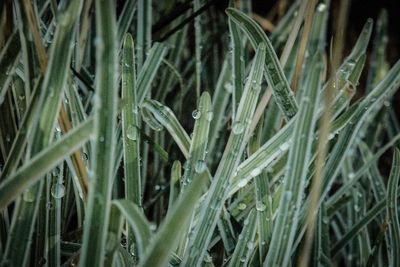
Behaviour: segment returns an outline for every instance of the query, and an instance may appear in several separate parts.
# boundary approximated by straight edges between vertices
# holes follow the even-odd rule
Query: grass
[[[346,23],[350,23],[349,4],[342,0],[336,13],[328,0],[292,1],[277,1],[274,16],[262,17],[251,6],[251,1],[229,1],[226,6],[210,1],[127,1],[123,4],[115,1],[56,1],[42,0],[29,3],[6,1],[0,4],[0,99],[0,262],[5,266],[202,266],[399,266],[400,227],[398,206],[400,170],[399,121],[392,103],[400,82],[400,61],[390,65],[388,55],[388,13],[383,9],[375,23],[368,19],[354,44],[346,40]],[[268,34],[253,18],[268,23]],[[330,23],[333,27],[332,36],[328,36]]]

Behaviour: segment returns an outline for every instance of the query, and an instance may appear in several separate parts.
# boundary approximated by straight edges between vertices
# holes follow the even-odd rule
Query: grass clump
[[[53,1],[43,0],[30,2],[6,1],[0,4],[1,21],[0,64],[0,258],[4,266],[197,266],[399,266],[399,210],[397,205],[400,163],[398,118],[391,103],[400,83],[400,61],[390,66],[387,59],[388,15],[383,10],[374,26],[371,18],[366,21],[354,44],[347,44],[345,36],[349,5],[347,1],[332,6],[328,0],[278,1],[271,16],[265,17],[255,14],[250,1],[164,1]],[[334,30],[329,37],[331,23]]]

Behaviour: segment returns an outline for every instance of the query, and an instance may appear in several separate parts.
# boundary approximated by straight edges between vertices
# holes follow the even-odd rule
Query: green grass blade
[[[152,233],[149,227],[150,224],[139,207],[127,200],[115,200],[111,203],[118,208],[121,214],[127,221],[134,233],[137,247],[139,253],[139,257],[142,257],[149,244],[150,240],[152,237]],[[127,248],[131,251],[131,247]]]
[[[266,172],[261,171],[259,175],[255,177],[254,184],[254,188],[256,201],[257,221],[258,226],[257,228],[259,243],[258,245],[259,251],[260,264],[262,265],[263,260],[267,253],[267,248],[269,247],[270,239],[272,232],[272,219],[271,221],[273,210],[272,212],[271,193],[269,183],[271,180],[270,174]],[[262,129],[263,129],[262,120],[261,120],[257,127],[253,137],[249,143],[249,155],[255,151],[259,148],[263,132]]]
[[[310,159],[314,128],[316,120],[316,110],[318,98],[318,92],[321,82],[321,76],[323,69],[322,58],[322,54],[317,54],[314,58],[308,82],[307,90],[302,96],[300,109],[295,119],[293,135],[293,140],[289,152],[289,156],[287,166],[289,166],[285,174],[284,181],[284,190],[282,195],[280,201],[277,217],[274,223],[274,227],[270,247],[264,265],[271,266],[287,266],[289,262],[294,238],[297,228],[304,187],[307,176],[307,164]]]
[[[74,129],[58,141],[53,144],[39,153],[27,163],[10,176],[0,184],[0,210],[2,210],[10,203],[14,200],[28,188],[34,184],[47,172],[57,165],[60,161],[64,159],[66,155],[70,154],[78,148],[85,142],[88,140],[92,132],[93,124],[93,120],[90,119],[78,127]]]
[[[190,147],[188,160],[185,165],[185,170],[184,174],[182,178],[182,190],[184,190],[192,181],[196,173],[201,173],[205,171],[207,167],[205,160],[207,146],[208,142],[208,138],[210,123],[212,119],[213,114],[211,108],[211,100],[210,96],[208,92],[204,92],[201,96],[199,102],[198,109],[194,111],[192,115],[195,120],[193,135]]]
[[[173,163],[171,170],[170,189],[169,194],[168,211],[167,216],[169,212],[170,213],[172,208],[178,197],[179,189],[179,183],[181,179],[182,175],[181,173],[182,171],[182,167],[181,162],[176,160]]]
[[[155,77],[163,59],[164,59],[166,53],[166,49],[164,45],[160,43],[155,43],[150,50],[145,62],[142,67],[138,73],[137,82],[137,101],[139,105],[140,105],[148,94],[151,88],[151,84]]]
[[[146,58],[146,53],[150,50],[151,44],[151,37],[152,15],[152,6],[151,1],[143,0],[138,0],[137,9],[137,35],[136,39],[137,47],[136,45],[137,53],[137,68],[140,72],[141,70]]]
[[[266,43],[267,51],[265,61],[265,74],[267,80],[273,91],[274,96],[277,103],[287,120],[291,119],[296,114],[298,107],[295,99],[288,82],[284,75],[282,68],[280,65],[278,58],[268,38],[260,27],[255,22],[242,12],[232,8],[228,8],[226,11],[231,20],[240,27],[245,32],[253,47],[257,47],[260,43]]]
[[[50,49],[50,54],[48,67],[46,71],[40,94],[39,103],[41,110],[40,117],[36,126],[32,133],[32,147],[29,155],[34,156],[51,143],[57,114],[60,106],[62,93],[65,85],[68,74],[68,68],[71,58],[72,46],[76,21],[81,9],[81,3],[78,1],[71,1],[61,7],[59,21],[56,29],[53,42]],[[42,181],[29,189],[21,200],[17,203],[11,228],[10,237],[7,242],[7,252],[2,256],[6,259],[11,260],[10,265],[23,266],[26,262],[33,230],[34,223],[36,219],[41,190],[43,183]],[[10,246],[19,248],[11,250]],[[64,61],[64,65],[59,63]]]
[[[65,194],[65,188],[63,184],[64,169],[62,164],[54,169],[51,175],[47,175],[48,181],[46,191],[47,198],[46,207],[47,211],[46,236],[46,240],[45,253],[48,265],[51,266],[60,266],[61,261],[60,252],[61,226],[61,201]],[[40,222],[38,220],[38,225]],[[38,234],[38,235],[40,239],[40,235]]]
[[[133,19],[137,6],[137,1],[135,0],[130,0],[125,2],[123,9],[119,18],[118,19],[117,27],[118,29],[118,35],[117,33],[119,43],[122,43],[125,35],[127,33]]]
[[[122,97],[125,99],[126,103],[122,111],[122,134],[124,149],[124,165],[126,188],[126,197],[140,207],[141,205],[141,185],[139,161],[140,157],[139,149],[140,135],[138,132],[139,125],[138,116],[138,106],[136,94],[136,82],[133,41],[132,36],[128,34],[125,39],[123,52],[124,54],[122,65]]]
[[[386,199],[384,199],[379,202],[371,208],[369,210],[360,220],[356,223],[342,236],[340,240],[333,244],[331,251],[332,256],[334,256],[338,254],[342,248],[356,236],[374,219],[382,212],[383,212],[386,207],[387,203]]]
[[[96,96],[94,126],[95,137],[94,144],[94,151],[92,159],[93,173],[90,184],[85,222],[84,226],[83,241],[82,249],[80,259],[80,265],[85,266],[103,266],[105,242],[109,218],[111,189],[114,166],[114,148],[116,144],[115,137],[116,120],[117,98],[117,72],[118,68],[116,35],[117,31],[115,15],[115,7],[113,1],[99,1],[95,1],[96,17],[96,37],[98,41],[96,49]]]
[[[225,109],[227,108],[229,101],[229,96],[232,91],[232,85],[229,81],[231,71],[229,67],[228,61],[226,58],[221,69],[219,77],[212,97],[213,108],[213,120],[211,121],[209,137],[209,150],[213,152],[218,138],[219,133],[222,129],[223,125],[223,117],[225,113]]]
[[[116,259],[117,253],[116,253],[119,247],[121,246],[120,241],[120,237],[121,235],[123,222],[121,214],[117,207],[114,205],[112,205],[110,211],[110,220],[107,233],[106,251],[105,256],[105,260],[104,265],[107,266],[113,266],[113,264]]]
[[[377,20],[374,37],[373,44],[373,48],[371,56],[370,65],[366,86],[366,92],[370,92],[374,87],[383,77],[387,73],[386,66],[386,48],[388,40],[388,14],[386,10],[382,10],[379,15]]]
[[[255,247],[255,236],[257,227],[256,220],[257,216],[255,211],[252,209],[243,224],[244,225],[241,234],[240,234],[233,254],[229,263],[229,266],[232,267],[247,266],[250,259],[252,253]]]
[[[190,140],[189,136],[179,122],[171,109],[157,101],[148,99],[144,101],[141,107],[143,119],[147,122],[146,123],[154,129],[160,131],[163,126],[167,129],[182,152],[186,159],[189,154]],[[151,113],[154,117],[144,115],[143,112],[147,112]]]
[[[203,39],[201,24],[201,16],[199,15],[194,18],[195,41],[195,57],[196,65],[195,63],[196,83],[196,95],[198,99],[200,97],[201,83],[202,63],[201,59],[202,45],[202,37]],[[200,7],[200,0],[193,0],[193,7],[195,13]]]
[[[31,99],[23,118],[19,129],[15,137],[7,159],[1,174],[0,177],[0,181],[2,181],[17,168],[18,165],[23,153],[27,138],[28,138],[31,132],[33,127],[33,123],[37,113],[38,101],[40,93],[39,86],[40,82],[34,91],[33,91]]]
[[[200,197],[203,188],[207,180],[206,172],[203,173],[198,175],[189,186],[186,191],[178,200],[170,214],[162,224],[150,244],[140,265],[144,267],[161,267],[166,265],[171,255],[170,255],[175,248],[179,241],[179,238],[182,233],[180,228],[187,223],[191,217],[193,209]]]
[[[261,83],[266,50],[265,49],[265,44],[260,44],[257,50],[248,81],[245,87],[232,130],[231,134],[220,163],[215,174],[215,178],[212,183],[204,204],[204,208],[202,209],[189,246],[190,251],[183,261],[183,264],[189,266],[201,266],[206,250],[219,216],[229,183],[239,162],[240,157],[243,153],[246,142],[245,137],[249,128],[249,124],[254,113],[256,103],[261,87]]]
[[[243,37],[238,26],[230,18],[228,21],[231,42],[230,43],[231,48],[232,72],[233,91],[232,96],[233,115],[232,118],[234,119],[237,107],[238,107],[243,89],[244,73],[244,58],[242,46],[242,39]],[[231,5],[234,3],[231,1]]]
[[[400,266],[400,256],[397,251],[400,251],[400,228],[398,207],[397,202],[398,196],[398,192],[400,173],[400,151],[397,149],[395,149],[390,176],[389,176],[387,196],[387,210],[389,222],[389,232],[391,239],[391,246],[390,251],[391,255],[390,262],[391,266]]]
[[[142,206],[142,190],[140,166],[140,148],[139,119],[138,113],[139,109],[137,99],[136,76],[134,53],[134,46],[132,36],[128,33],[125,38],[123,49],[122,68],[122,97],[126,103],[122,110],[122,131],[125,184],[125,198],[131,201],[140,207]],[[134,238],[130,229],[128,229],[127,244],[129,248],[134,242]]]

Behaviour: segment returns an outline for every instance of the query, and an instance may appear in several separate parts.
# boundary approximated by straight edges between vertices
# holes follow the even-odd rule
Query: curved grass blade
[[[234,267],[247,266],[249,261],[250,261],[251,255],[255,247],[255,236],[257,227],[256,220],[257,216],[255,211],[251,210],[247,218],[243,223],[243,228],[241,234],[240,234],[233,254],[229,263],[229,267]]]
[[[66,155],[70,154],[77,149],[89,139],[93,128],[93,120],[89,119],[81,125],[74,129],[59,140],[40,152],[27,163],[10,176],[0,184],[0,210],[3,210],[10,203],[14,200],[28,188],[34,184],[47,172],[56,166],[60,161],[64,159]]]
[[[294,96],[290,88],[290,85],[285,77],[277,56],[270,41],[258,24],[256,24],[253,20],[243,13],[233,8],[228,8],[226,11],[230,19],[240,27],[245,32],[253,47],[257,47],[261,43],[265,43],[267,50],[265,61],[265,76],[273,91],[274,98],[288,122],[291,118],[297,113],[298,107]]]
[[[400,266],[400,256],[398,252],[400,251],[400,232],[399,215],[397,202],[400,173],[400,151],[397,149],[395,149],[392,163],[392,167],[388,182],[387,201],[387,210],[389,222],[389,230],[391,242],[391,246],[390,251],[391,256],[390,260],[391,262],[391,266]]]
[[[148,246],[151,238],[152,238],[152,233],[149,227],[150,224],[139,207],[127,200],[112,200],[112,205],[118,208],[121,214],[127,221],[129,225],[133,231],[135,235],[136,244],[139,252],[139,257],[141,257],[145,254],[143,254]],[[128,248],[131,250],[131,247]]]
[[[156,130],[160,131],[164,125],[175,141],[185,157],[188,158],[189,152],[190,143],[190,139],[188,135],[179,122],[171,109],[157,101],[149,99],[144,101],[141,107],[142,113],[143,118],[149,126]],[[153,114],[154,118],[150,116],[146,116],[143,112],[147,112]]]
[[[308,82],[307,90],[302,96],[300,109],[296,118],[293,133],[293,142],[289,152],[289,156],[287,164],[288,168],[285,174],[283,185],[284,185],[283,192],[281,196],[277,217],[274,226],[270,247],[264,265],[271,266],[287,266],[289,262],[294,239],[297,228],[304,187],[307,176],[307,166],[310,159],[314,128],[317,117],[316,112],[318,97],[318,93],[321,83],[321,76],[323,69],[322,56],[319,52],[314,58]]]
[[[96,49],[96,92],[97,96],[95,105],[94,122],[95,135],[94,146],[94,150],[92,160],[93,176],[91,178],[84,228],[82,248],[80,258],[80,265],[85,266],[103,266],[105,242],[106,242],[106,231],[108,226],[110,207],[111,188],[114,168],[116,137],[115,131],[116,127],[117,95],[117,72],[118,68],[117,61],[117,44],[116,35],[117,31],[115,15],[115,7],[113,1],[105,1],[95,0],[96,18],[96,37],[98,41]]]
[[[139,266],[148,267],[161,267],[165,266],[171,256],[172,253],[179,241],[180,236],[182,233],[181,229],[182,225],[186,225],[192,215],[193,210],[200,197],[203,188],[208,179],[207,180],[206,172],[199,174],[188,187],[186,191],[178,200],[170,214],[165,220],[152,240],[141,261]]]
[[[200,266],[210,241],[225,199],[229,183],[237,167],[247,141],[245,137],[248,131],[250,122],[253,115],[261,88],[261,83],[266,50],[265,44],[261,43],[257,50],[248,81],[246,84],[231,133],[221,161],[218,167],[207,195],[202,209],[195,227],[193,236],[189,243],[189,252],[183,260],[182,266]]]

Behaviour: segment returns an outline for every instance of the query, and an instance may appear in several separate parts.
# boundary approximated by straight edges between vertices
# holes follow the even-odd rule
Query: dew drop
[[[192,113],[192,117],[196,120],[200,118],[201,116],[201,112],[197,110],[194,110]]]
[[[23,195],[23,200],[26,202],[33,202],[35,200],[35,196],[33,192],[31,190],[27,190]]]
[[[60,174],[60,170],[59,167],[55,167],[52,172],[53,177],[54,176],[58,176]]]
[[[237,185],[239,188],[242,188],[246,186],[247,184],[247,180],[245,179],[243,179],[239,181]]]
[[[150,223],[149,228],[151,231],[155,231],[157,229],[157,225],[154,223]]]
[[[213,112],[212,111],[208,111],[207,114],[207,121],[211,122],[213,118]]]
[[[284,142],[286,143],[281,144],[279,147],[281,151],[287,151],[288,150],[290,145],[289,146],[289,142]]]
[[[58,184],[54,184],[51,188],[51,194],[54,198],[58,199],[63,197],[65,194],[65,188],[63,184],[57,183]]]
[[[257,202],[256,205],[256,210],[261,212],[266,210],[266,205],[261,202]]]
[[[195,165],[195,169],[196,173],[201,173],[205,171],[206,167],[206,162],[205,164],[204,160],[198,160]]]
[[[81,157],[82,157],[82,160],[88,160],[88,155],[85,153],[83,153]]]
[[[133,140],[137,140],[137,132],[134,126],[130,125],[129,125],[127,129],[126,135],[128,139]]]
[[[245,210],[247,206],[245,203],[241,203],[238,205],[238,209],[241,210]]]
[[[240,134],[244,131],[244,127],[243,123],[239,122],[235,122],[232,127],[232,130],[233,134]]]
[[[250,241],[247,243],[247,247],[249,250],[253,250],[255,245],[254,244],[254,243]]]
[[[250,174],[251,177],[255,177],[259,175],[260,175],[261,171],[261,168],[256,168],[252,170]]]
[[[228,93],[232,93],[233,89],[233,87],[231,83],[227,82],[224,84],[224,87],[227,92]]]

